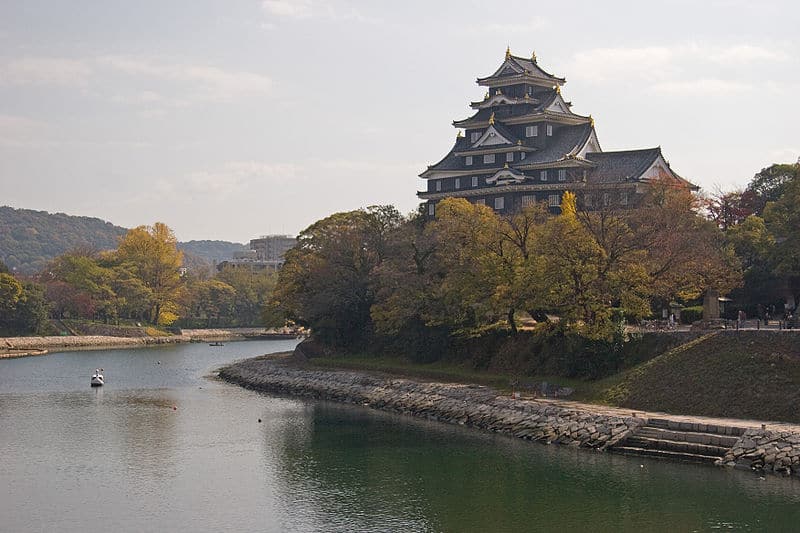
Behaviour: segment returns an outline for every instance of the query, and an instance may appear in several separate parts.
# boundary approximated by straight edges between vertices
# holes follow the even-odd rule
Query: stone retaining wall
[[[485,386],[436,383],[421,383],[405,379],[378,377],[355,372],[302,370],[285,364],[273,357],[260,357],[239,362],[221,369],[218,375],[225,380],[255,390],[343,402],[450,423],[465,425],[535,441],[603,449],[625,438],[634,430],[646,422],[644,418],[601,415],[533,400],[511,398]]]
[[[720,461],[720,465],[770,472],[800,475],[800,433],[786,430],[762,428],[751,428],[746,431]]]
[[[60,350],[82,348],[100,348],[129,347],[190,342],[189,336],[139,337],[124,337],[102,336],[51,336],[29,337],[0,337],[0,352],[27,350],[33,351],[40,350]]]

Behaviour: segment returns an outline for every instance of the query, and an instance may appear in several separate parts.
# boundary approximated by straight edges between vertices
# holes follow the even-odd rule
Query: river
[[[797,531],[800,526],[800,481],[723,469],[631,458],[558,446],[543,446],[506,437],[349,406],[263,395],[209,378],[214,369],[236,359],[291,349],[295,341],[246,341],[218,347],[196,344],[122,350],[80,351],[0,361],[0,532],[57,531],[310,531],[703,531],[710,530]],[[89,374],[99,366],[105,369],[107,385],[91,390]]]

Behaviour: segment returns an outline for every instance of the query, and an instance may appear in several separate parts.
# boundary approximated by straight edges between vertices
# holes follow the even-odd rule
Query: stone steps
[[[636,434],[636,436],[645,438],[658,440],[683,442],[722,447],[727,449],[733,446],[737,442],[738,437],[705,432],[675,431],[647,426],[643,426]]]
[[[623,445],[652,450],[659,450],[697,455],[707,456],[722,457],[731,448],[689,442],[648,438],[637,435],[627,438]]]
[[[664,459],[675,461],[698,463],[713,464],[720,458],[716,456],[708,456],[697,454],[693,454],[656,449],[644,448],[640,448],[633,446],[616,446],[611,450],[617,453],[626,455],[643,456]]]
[[[611,451],[631,455],[637,455],[699,463],[713,463],[724,457],[738,441],[740,435],[744,433],[746,428],[652,418],[622,441],[611,447]]]

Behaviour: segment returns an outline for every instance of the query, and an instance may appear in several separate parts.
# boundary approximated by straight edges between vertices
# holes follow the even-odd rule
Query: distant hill
[[[39,271],[53,258],[71,249],[86,248],[97,250],[115,249],[121,236],[125,235],[128,230],[97,218],[67,215],[63,213],[52,214],[47,212],[0,206],[0,259],[11,269],[20,273],[30,274]]]
[[[53,258],[70,250],[85,248],[98,251],[116,249],[120,237],[125,235],[128,229],[97,218],[79,216],[0,206],[0,260],[14,271],[23,274],[33,274],[41,270]],[[244,244],[223,241],[201,240],[177,244],[179,248],[185,252],[186,264],[191,268],[205,264],[209,265],[232,257],[234,252],[248,249]]]
[[[246,251],[249,247],[244,244],[226,241],[212,240],[193,240],[186,242],[182,242],[178,244],[178,248],[183,251],[185,255],[189,255],[202,260],[206,263],[212,264],[233,258],[234,252]]]

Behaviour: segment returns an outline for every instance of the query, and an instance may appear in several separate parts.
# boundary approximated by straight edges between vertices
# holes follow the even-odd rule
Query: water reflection
[[[582,450],[534,445],[502,436],[484,435],[468,430],[332,404],[311,404],[311,421],[305,422],[303,432],[290,431],[279,438],[271,434],[265,447],[273,455],[279,445],[281,493],[302,494],[306,516],[324,530],[370,530],[384,523],[389,529],[458,531],[585,530],[590,523],[594,531],[634,531],[668,529],[680,531],[704,530],[719,527],[749,528],[756,527],[793,528],[800,517],[800,483],[776,477],[762,480],[751,473],[627,458]]]
[[[683,531],[716,529],[793,530],[800,521],[800,482],[769,476],[762,480],[751,473],[632,459],[556,446],[548,447],[466,429],[372,411],[358,407],[267,396],[204,378],[211,368],[233,359],[286,349],[286,344],[233,343],[217,348],[196,345],[119,353],[57,354],[34,362],[0,362],[0,531],[84,531],[97,527],[96,516],[103,516],[102,529],[113,531],[584,531]],[[105,367],[110,378],[106,387],[90,390],[85,368]]]

